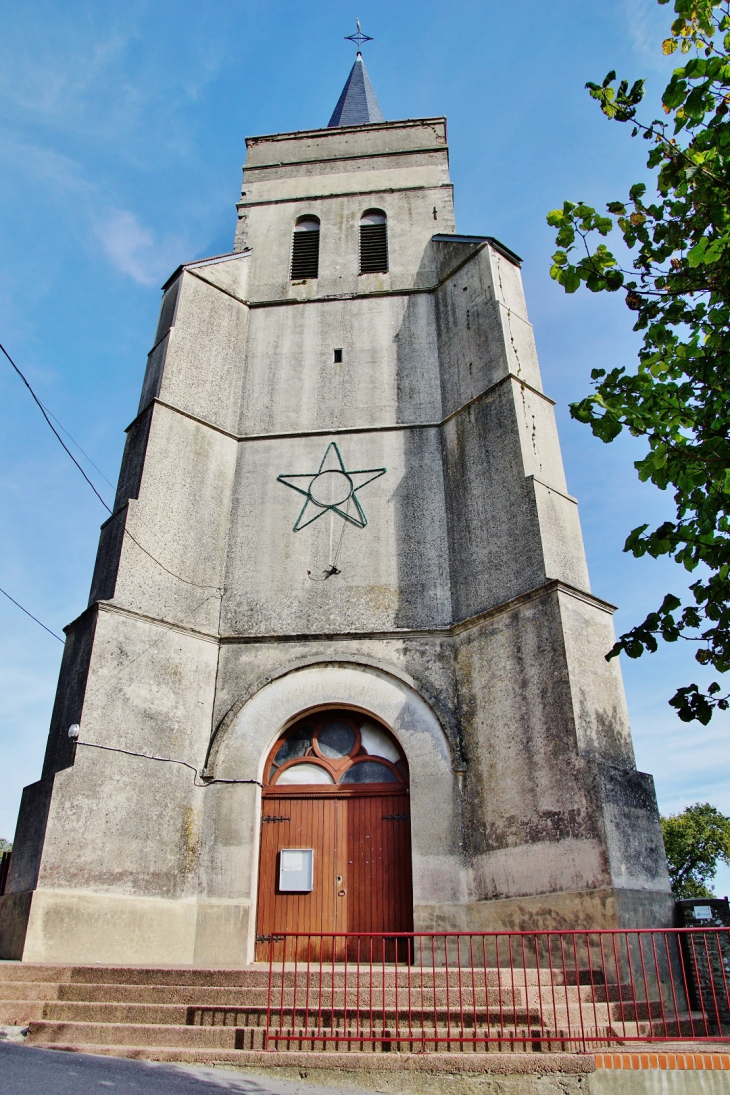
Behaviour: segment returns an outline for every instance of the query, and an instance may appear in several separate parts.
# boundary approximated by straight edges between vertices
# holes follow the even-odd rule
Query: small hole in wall
[[[335,348],[333,352],[333,359],[334,363],[342,363],[343,359],[343,348]]]

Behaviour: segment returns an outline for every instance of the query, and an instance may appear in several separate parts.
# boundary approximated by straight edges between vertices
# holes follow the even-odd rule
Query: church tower
[[[88,609],[70,623],[42,777],[24,792],[0,925],[3,955],[28,961],[240,965],[264,956],[276,932],[659,926],[671,923],[672,905],[652,778],[636,771],[619,665],[603,657],[613,644],[612,607],[590,591],[575,498],[567,492],[551,399],[544,393],[516,255],[494,237],[456,235],[444,117],[385,122],[359,53],[327,128],[249,138],[233,252],[185,264],[166,282],[137,416],[129,427],[113,515],[103,527]]]

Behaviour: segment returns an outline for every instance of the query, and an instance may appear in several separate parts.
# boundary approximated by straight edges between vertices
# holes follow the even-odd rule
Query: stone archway
[[[440,921],[437,906],[466,903],[465,881],[460,851],[461,825],[460,793],[447,737],[431,708],[411,686],[387,671],[350,663],[319,663],[291,671],[264,686],[246,702],[218,738],[208,764],[210,773],[220,779],[263,779],[265,759],[284,730],[309,710],[328,707],[349,708],[372,714],[395,735],[407,759],[410,781],[414,924],[415,931]],[[210,953],[205,941],[217,923],[237,924],[237,934],[248,932],[247,960],[254,954],[261,808],[260,788],[239,786],[222,789],[208,799],[203,836],[203,860],[207,894],[201,898],[199,929],[201,953]]]

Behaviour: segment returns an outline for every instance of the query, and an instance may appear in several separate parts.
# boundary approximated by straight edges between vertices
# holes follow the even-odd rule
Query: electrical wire
[[[43,416],[50,429],[112,519],[121,520],[121,511],[115,514],[101,495],[63,440],[51,421],[52,416],[59,427],[112,488],[113,486],[91,459],[52,413],[45,408],[25,376],[1,343],[0,349],[24,384]],[[254,784],[262,787],[260,781],[253,779],[244,780],[211,778],[200,781],[200,774],[197,768],[187,762],[172,758],[164,758],[94,743],[76,741],[78,745],[126,754],[160,762],[179,764],[194,772],[194,786],[204,787],[213,783],[226,784]],[[164,571],[185,584],[198,588],[211,589],[222,596],[225,588],[192,582],[175,573],[162,563],[137,540],[124,524],[121,529],[135,544],[144,553]],[[46,626],[0,586],[0,592],[22,611],[60,642],[65,643],[63,639]],[[163,636],[141,652],[136,660],[144,655],[173,629],[174,625],[165,630]],[[210,599],[212,595],[206,598],[187,615],[191,615]]]
[[[121,517],[121,511],[115,514],[106,502],[51,422],[49,415],[27,379],[1,342],[0,349],[24,384],[42,413],[45,420],[61,445],[101,503],[114,520],[119,521]],[[122,530],[136,545],[147,556],[164,571],[176,579],[192,587],[204,589],[213,589],[222,594],[221,587],[193,582],[177,574],[166,566],[141,544],[123,524]],[[77,444],[64,428],[59,424],[60,428],[70,437],[74,444]],[[82,453],[81,447],[77,446]]]
[[[175,630],[198,611],[204,604],[213,599],[216,594],[210,594],[196,605],[178,621],[166,627],[161,635],[145,647],[133,658],[121,665],[119,669],[95,688],[90,687],[86,695],[87,699],[99,695],[106,690],[124,673],[130,669],[133,664],[149,654],[151,650],[165,639],[171,631]]]
[[[26,378],[2,344],[0,342],[0,349],[27,388],[50,428],[67,454],[76,466],[101,503],[111,515],[112,511],[74,456],[66,445],[58,432],[53,425],[44,407]]]
[[[320,582],[327,581],[330,577],[341,574],[341,570],[337,567],[342,546],[345,529],[348,522],[344,519],[334,559],[332,556],[332,525],[330,533],[330,560],[328,566],[322,573],[322,577],[313,577],[311,571],[307,569],[307,576],[311,581]],[[347,500],[346,514],[349,514],[350,504],[350,499]],[[331,521],[334,522],[334,512],[331,515]]]
[[[201,775],[198,769],[187,762],[177,759],[160,757],[115,747],[77,740],[74,744],[82,746],[120,753],[131,756],[160,762],[177,764],[185,767],[194,772],[194,785],[200,787],[206,787],[213,783],[226,784],[254,784],[263,788],[263,783],[255,779],[236,779],[206,778],[201,782],[197,782]]]
[[[65,640],[59,636],[44,624],[18,602],[8,593],[0,587],[0,592],[22,611],[38,624],[51,635],[63,644],[65,644]]]
[[[44,409],[50,417],[54,419],[59,428],[71,441],[91,465],[99,474],[110,487],[113,491],[117,490],[115,486],[104,474],[101,470],[73,437],[65,428],[47,406],[42,405]]]
[[[342,547],[344,535],[348,522],[344,519],[343,522],[336,552],[333,560],[331,564],[332,569],[337,573],[340,573],[337,567]],[[350,504],[350,499],[347,500],[346,512],[349,516]]]
[[[177,580],[191,587],[201,589],[211,589],[222,595],[224,591],[222,587],[214,586],[207,584],[194,582],[183,577],[168,568],[139,542],[131,532],[126,528],[126,525],[122,525],[122,530],[142,552],[146,555],[158,566],[168,574]],[[121,512],[113,515],[113,519],[117,521],[121,520]]]

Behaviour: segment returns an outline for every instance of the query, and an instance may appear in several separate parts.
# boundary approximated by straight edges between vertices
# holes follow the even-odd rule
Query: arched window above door
[[[368,209],[362,216],[360,222],[360,273],[388,272],[387,216],[382,210],[374,209]]]
[[[319,245],[320,235],[320,221],[315,215],[306,215],[298,218],[293,231],[291,265],[290,276],[292,280],[316,279],[318,275]]]
[[[348,710],[327,710],[316,712],[301,719],[279,738],[271,752],[266,764],[266,785],[351,785],[374,784],[407,785],[408,777],[405,758],[393,735],[380,723],[370,717]]]

